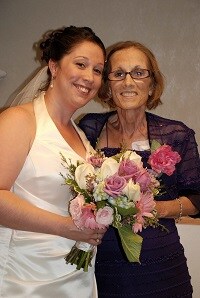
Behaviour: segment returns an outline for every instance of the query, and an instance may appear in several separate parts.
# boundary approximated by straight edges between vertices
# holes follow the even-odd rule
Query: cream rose
[[[120,161],[125,158],[126,159],[128,159],[132,161],[136,164],[141,167],[142,166],[143,166],[141,159],[141,155],[140,157],[135,151],[126,151],[121,157]]]
[[[100,170],[100,178],[103,180],[108,177],[113,175],[118,172],[119,165],[117,161],[111,157],[109,158],[107,158],[103,163]]]
[[[131,201],[135,202],[140,200],[140,188],[139,184],[134,184],[134,182],[130,179],[127,184],[122,191],[122,193],[126,195],[128,197],[129,201]]]
[[[94,167],[91,164],[83,163],[76,168],[75,173],[75,180],[80,188],[82,189],[86,189],[87,187],[87,178],[90,174],[92,177],[95,173]]]

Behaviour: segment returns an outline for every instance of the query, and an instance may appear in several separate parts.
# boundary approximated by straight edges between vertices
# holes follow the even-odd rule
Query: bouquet
[[[67,169],[68,174],[62,176],[65,180],[65,184],[70,185],[73,196],[69,206],[69,211],[76,226],[81,229],[88,228],[92,229],[106,227],[110,225],[114,226],[118,231],[125,254],[130,262],[139,262],[140,255],[142,244],[142,238],[138,233],[148,226],[156,227],[161,226],[158,221],[156,214],[154,197],[159,194],[161,187],[159,180],[159,176],[163,173],[170,175],[174,172],[176,163],[180,161],[180,157],[178,153],[173,151],[169,145],[161,145],[157,142],[153,140],[152,147],[152,152],[148,161],[151,167],[151,170],[144,167],[140,157],[135,151],[124,151],[111,157],[105,157],[103,153],[99,151],[89,157],[87,161],[78,161],[74,165],[61,154],[63,166]],[[91,262],[94,252],[94,246],[81,242],[77,242],[65,259],[67,263],[76,264],[79,271],[82,267],[84,271],[88,271],[88,266],[91,266]]]

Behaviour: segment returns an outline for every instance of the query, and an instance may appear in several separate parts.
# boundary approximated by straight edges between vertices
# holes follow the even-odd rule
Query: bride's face
[[[102,78],[102,74],[104,65],[104,55],[102,49],[97,45],[91,42],[85,41],[74,47],[70,53],[65,55],[60,61],[60,63],[50,62],[50,68],[52,75],[54,78],[53,82],[53,86],[54,94],[58,100],[67,103],[68,107],[70,106],[76,110],[78,108],[85,105],[89,101],[94,98],[100,87]]]

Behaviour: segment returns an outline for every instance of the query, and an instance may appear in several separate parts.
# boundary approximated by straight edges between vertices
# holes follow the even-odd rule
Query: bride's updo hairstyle
[[[99,37],[95,34],[91,28],[87,27],[82,27],[71,26],[65,27],[52,31],[48,31],[44,37],[43,41],[40,44],[40,48],[42,52],[42,57],[40,58],[48,64],[50,59],[56,62],[58,62],[62,59],[64,55],[68,54],[72,51],[74,47],[81,43],[85,41],[91,42],[99,46],[102,50],[105,58],[106,54],[106,51],[103,43]],[[48,74],[48,80],[46,84],[42,89],[45,90],[47,89],[50,83],[51,79],[51,74],[49,68],[47,72]]]
[[[86,41],[93,43],[100,47],[102,51],[105,59],[106,55],[106,51],[103,43],[99,37],[95,34],[91,28],[87,27],[82,27],[71,26],[67,27],[64,27],[60,29],[48,31],[44,36],[39,42],[35,43],[35,47],[37,50],[37,56],[39,55],[43,61],[45,61],[47,65],[43,65],[44,67],[40,69],[37,73],[25,87],[16,95],[14,99],[11,103],[9,101],[9,106],[14,106],[26,103],[31,101],[43,91],[47,90],[51,82],[52,78],[48,65],[50,59],[55,62],[59,62],[63,57],[71,52],[73,48],[82,43]]]

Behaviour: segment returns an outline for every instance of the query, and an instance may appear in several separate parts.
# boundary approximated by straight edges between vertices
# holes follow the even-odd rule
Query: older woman
[[[152,141],[156,140],[161,144],[168,144],[181,155],[181,162],[177,164],[175,171],[172,176],[162,175],[162,181],[165,187],[165,192],[155,198],[159,221],[168,229],[168,233],[158,228],[149,227],[141,232],[143,240],[140,263],[129,263],[123,252],[122,247],[115,229],[110,227],[99,247],[96,262],[96,274],[99,296],[100,298],[107,297],[148,297],[192,297],[192,288],[183,247],[179,241],[179,237],[175,223],[175,219],[179,219],[183,215],[194,215],[198,213],[200,208],[200,162],[193,130],[181,122],[160,117],[146,111],[156,108],[161,102],[160,97],[164,89],[163,78],[156,60],[152,52],[142,44],[129,41],[115,44],[107,56],[107,63],[104,76],[104,83],[99,94],[100,98],[105,99],[114,110],[108,113],[100,114],[88,114],[81,121],[79,125],[84,131],[93,146],[102,149],[108,157],[120,151],[121,146],[137,151],[142,157],[144,164],[147,164]]]

